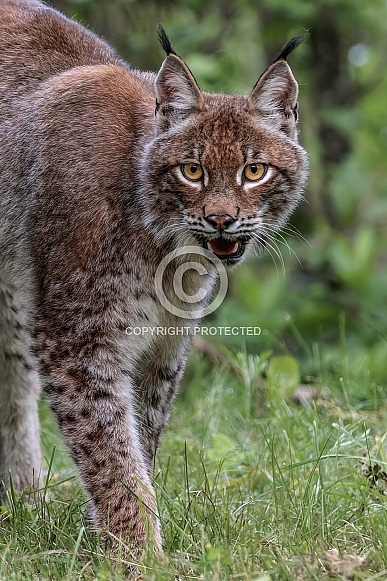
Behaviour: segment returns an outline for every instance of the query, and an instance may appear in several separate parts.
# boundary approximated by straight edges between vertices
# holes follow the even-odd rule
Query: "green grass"
[[[372,383],[372,373],[351,374],[351,362],[343,355],[343,369],[326,371],[321,365],[321,376],[315,378],[315,386],[321,389],[320,398],[294,403],[291,396],[297,377],[297,363],[289,357],[277,358],[267,366],[267,355],[227,354],[228,364],[219,366],[196,353],[192,357],[159,453],[154,477],[167,556],[166,563],[156,562],[147,554],[140,567],[144,580],[196,579],[260,581],[326,578],[330,575],[340,579],[387,579],[386,474],[387,466],[385,432],[387,411],[383,404],[383,388]],[[83,579],[113,580],[123,578],[121,568],[104,556],[103,546],[88,528],[87,507],[73,468],[46,407],[42,404],[42,441],[49,472],[45,490],[35,492],[31,504],[24,503],[15,496],[10,508],[0,508],[0,579],[68,580]],[[336,560],[332,556],[332,549],[337,549]]]

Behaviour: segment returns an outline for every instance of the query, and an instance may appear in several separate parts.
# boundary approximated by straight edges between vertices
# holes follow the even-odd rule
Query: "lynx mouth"
[[[243,254],[245,249],[245,245],[239,241],[231,241],[221,238],[215,238],[207,242],[207,248],[219,258],[222,260],[231,259],[235,259],[240,258]]]

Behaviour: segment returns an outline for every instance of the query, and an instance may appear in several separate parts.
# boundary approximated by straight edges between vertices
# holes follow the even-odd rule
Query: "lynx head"
[[[288,55],[306,37],[305,33],[291,40],[259,79],[248,96],[238,95],[210,94],[202,92],[186,64],[173,50],[164,30],[159,28],[160,40],[167,55],[155,80],[157,135],[148,147],[145,162],[146,169],[148,226],[159,239],[173,248],[186,245],[199,245],[211,251],[227,265],[234,265],[251,252],[263,248],[265,244],[282,225],[300,200],[307,176],[307,156],[297,139],[297,108],[298,86],[286,59]]]

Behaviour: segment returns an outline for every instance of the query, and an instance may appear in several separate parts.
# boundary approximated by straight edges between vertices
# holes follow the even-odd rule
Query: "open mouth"
[[[233,259],[240,258],[244,252],[245,248],[245,245],[239,241],[231,241],[221,238],[215,238],[207,242],[207,248],[219,258],[222,259]]]

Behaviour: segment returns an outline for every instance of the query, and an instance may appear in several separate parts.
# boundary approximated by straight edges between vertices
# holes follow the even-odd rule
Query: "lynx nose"
[[[204,218],[213,226],[213,227],[219,230],[223,230],[225,229],[237,220],[228,214],[212,214]]]

